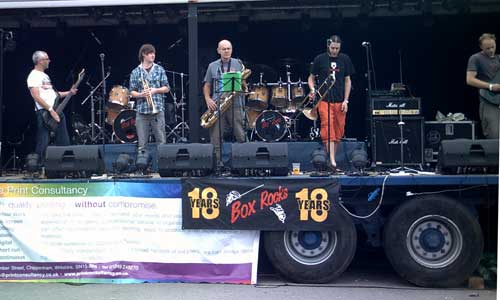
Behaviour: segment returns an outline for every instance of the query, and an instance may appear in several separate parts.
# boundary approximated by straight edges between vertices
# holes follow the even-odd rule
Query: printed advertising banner
[[[180,282],[203,282],[256,283],[256,277],[259,242],[259,231],[221,231],[181,230],[181,186],[180,181],[165,182],[106,182],[62,183],[0,183],[0,281],[41,281],[93,283]]]
[[[280,231],[285,230],[324,230],[329,226],[335,230],[337,212],[339,208],[338,203],[339,186],[336,180],[332,178],[312,180],[310,178],[289,180],[262,178],[257,179],[247,178],[236,180],[202,178],[200,179],[183,179],[182,197],[183,201],[183,229],[251,229]]]

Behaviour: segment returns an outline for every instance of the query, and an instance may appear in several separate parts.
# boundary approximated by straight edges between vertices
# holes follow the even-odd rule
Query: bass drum
[[[134,143],[138,140],[137,136],[136,125],[135,126],[136,120],[136,110],[122,110],[115,119],[113,123],[113,131],[117,139],[122,143]]]
[[[288,130],[288,125],[286,119],[283,115],[276,111],[270,110],[266,110],[261,113],[257,118],[255,122],[255,131],[258,137],[264,141],[280,141],[286,134]]]
[[[247,122],[247,129],[254,129],[255,127],[256,120],[259,115],[263,111],[260,111],[252,109],[247,108],[246,110]]]

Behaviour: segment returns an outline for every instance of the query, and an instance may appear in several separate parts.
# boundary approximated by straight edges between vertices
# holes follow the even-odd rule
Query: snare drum
[[[120,142],[125,143],[134,143],[138,141],[136,127],[135,125],[136,121],[136,110],[123,110],[115,117],[113,124],[113,131],[116,137]]]
[[[280,86],[279,84],[278,86],[274,86],[272,89],[272,93],[271,104],[276,108],[284,108],[288,106],[287,87],[286,85]]]
[[[255,85],[257,86],[253,86],[247,100],[246,105],[248,108],[261,111],[267,109],[268,105],[269,95],[269,91],[267,87],[262,85]]]
[[[255,124],[255,131],[258,137],[264,141],[280,141],[286,134],[288,130],[288,125],[284,116],[278,112],[270,110],[266,110],[261,113],[257,118]]]
[[[108,105],[108,107],[115,110],[115,111],[119,111],[123,109],[128,107],[129,98],[129,94],[128,89],[122,86],[118,85],[117,85],[112,88],[112,89],[109,94]]]

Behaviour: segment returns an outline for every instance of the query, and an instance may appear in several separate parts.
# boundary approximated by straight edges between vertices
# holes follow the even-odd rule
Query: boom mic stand
[[[104,125],[104,119],[102,114],[104,106],[102,102],[105,101],[106,97],[106,90],[107,92],[106,85],[106,78],[107,78],[104,74],[104,53],[102,53],[98,55],[101,59],[101,66],[102,86],[102,100],[103,101],[99,102],[99,126],[103,127]]]
[[[367,83],[367,87],[368,109],[369,111],[367,112],[368,116],[368,123],[369,132],[371,137],[370,142],[371,147],[372,167],[375,167],[376,150],[374,146],[375,134],[376,134],[374,129],[373,120],[373,114],[372,116],[373,111],[372,86],[372,75],[371,77],[372,72],[370,56],[371,48],[371,44],[367,42],[363,42],[362,45],[365,49],[367,69],[366,73]]]

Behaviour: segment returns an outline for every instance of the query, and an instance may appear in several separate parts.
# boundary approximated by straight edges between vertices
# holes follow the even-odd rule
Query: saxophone
[[[151,112],[154,114],[158,113],[158,111],[155,106],[154,103],[152,96],[152,93],[149,86],[149,84],[141,75],[141,81],[143,86],[143,90],[149,91],[148,92],[146,96],[146,101],[149,107],[152,107],[153,111]]]
[[[205,128],[209,128],[213,126],[219,117],[219,111],[221,115],[231,106],[233,99],[238,92],[225,92],[221,93],[219,97],[216,101],[217,104],[220,109],[212,111],[208,108],[203,114],[200,119],[200,123],[201,127]],[[242,66],[242,81],[247,79],[251,74],[251,69],[246,69],[244,65],[240,62]],[[243,82],[241,86],[244,86]]]

